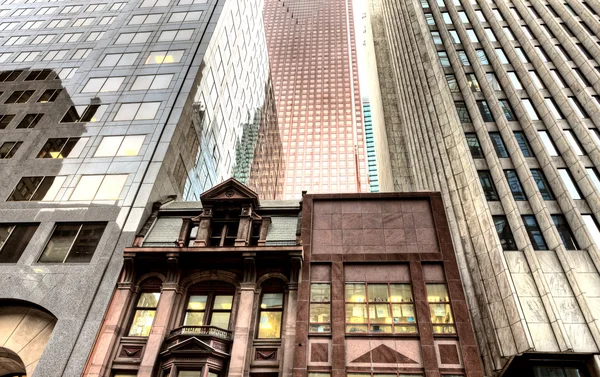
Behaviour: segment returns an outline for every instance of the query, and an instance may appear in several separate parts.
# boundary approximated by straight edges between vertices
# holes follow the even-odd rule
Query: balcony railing
[[[232,340],[232,332],[227,330],[212,326],[182,326],[171,331],[170,335],[171,337],[179,335],[189,335],[193,336],[195,335],[206,336],[210,336],[228,341]]]

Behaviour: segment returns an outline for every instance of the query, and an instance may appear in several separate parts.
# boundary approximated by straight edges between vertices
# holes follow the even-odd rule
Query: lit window
[[[113,120],[115,121],[132,120],[149,120],[154,119],[160,106],[160,102],[144,102],[140,103],[131,103],[121,104]]]
[[[2,223],[0,226],[0,263],[17,263],[23,252],[37,229],[38,225],[36,224],[14,224]]]
[[[526,215],[522,217],[523,221],[525,225],[525,228],[529,237],[531,243],[534,250],[549,250],[543,236],[541,229],[540,229],[535,216],[531,215]]]
[[[69,157],[73,158],[78,157],[89,138],[82,138],[76,137],[74,138],[51,138],[46,142],[37,156],[37,158],[65,158]]]
[[[490,172],[486,170],[479,170],[478,173],[479,179],[487,201],[498,201],[499,199],[498,195],[493,182]]]
[[[18,141],[20,142],[3,142],[0,146],[0,159],[8,159],[12,158],[22,144],[22,142]]]
[[[531,169],[531,173],[540,193],[544,200],[554,200],[554,196],[548,183],[541,169]]]
[[[184,50],[174,50],[172,51],[157,51],[151,52],[147,59],[146,59],[144,64],[148,65],[149,64],[165,64],[176,63],[180,62],[183,56]]]
[[[56,197],[66,178],[65,176],[55,176],[57,177],[49,176],[44,177],[42,176],[38,176],[36,177],[22,177],[9,197],[6,201],[53,201]]]
[[[160,293],[156,292],[142,292],[136,306],[133,320],[128,333],[128,336],[132,336],[145,337],[149,336],[156,312],[157,307],[160,297]]]
[[[137,156],[142,146],[145,139],[145,135],[133,135],[129,136],[104,136],[93,157],[131,156]]]
[[[149,75],[137,76],[130,90],[146,90],[163,89],[168,88],[173,77],[173,74],[164,74],[160,75]]]
[[[263,290],[260,301],[259,316],[257,338],[260,339],[277,339],[281,338],[281,329],[283,314],[283,287],[279,286],[270,287],[263,284]]]
[[[550,156],[554,157],[559,155],[550,136],[547,131],[538,131],[538,133],[541,139],[543,144]]]
[[[511,230],[508,222],[506,216],[500,215],[492,216],[497,233],[503,250],[506,251],[518,250]]]
[[[559,174],[568,191],[572,198],[576,200],[581,199],[581,195],[579,190],[572,178],[570,173],[567,169],[561,168],[559,168],[558,171]]]
[[[221,284],[218,287],[216,283],[206,283],[197,288],[193,287],[190,288],[184,319],[183,326],[212,326],[228,330],[230,322],[233,303],[233,287],[226,287]],[[210,287],[213,291],[205,293]],[[193,329],[185,329],[189,332],[193,332]]]
[[[316,333],[331,333],[331,288],[329,283],[311,283],[310,302],[310,322],[309,331]]]
[[[434,334],[446,334],[450,333],[452,334],[456,332],[449,298],[446,285],[444,284],[432,284],[428,283],[426,286],[429,305]]]
[[[123,82],[126,77],[106,77],[102,78],[91,78],[82,90],[81,92],[84,93],[89,92],[93,93],[102,92],[110,92],[117,91]]]
[[[72,201],[107,200],[118,200],[128,176],[126,173],[121,175],[82,175],[69,200]]]

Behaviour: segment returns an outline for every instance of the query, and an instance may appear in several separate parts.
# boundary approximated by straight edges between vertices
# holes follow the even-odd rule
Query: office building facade
[[[131,376],[207,377],[212,376],[324,377],[403,376],[418,377],[445,374],[477,377],[483,375],[440,193],[330,194],[304,195],[302,202],[259,200],[256,194],[232,178],[203,193],[199,202],[171,202],[157,206],[136,238],[135,244],[124,251],[124,268],[85,371],[84,377]]]
[[[299,198],[303,190],[310,193],[327,192],[369,192],[361,101],[359,87],[352,7],[352,0],[323,1],[319,0],[266,0],[264,10],[267,41],[286,168],[283,199]]]
[[[281,148],[276,127],[262,14],[262,2],[206,0],[75,1],[34,1],[6,0],[0,3],[0,170],[3,176],[0,193],[0,353],[11,367],[7,373],[25,373],[29,376],[80,376],[122,267],[122,250],[130,245],[155,201],[173,196],[186,200],[197,198],[201,192],[239,171],[270,171],[271,175],[246,173],[244,182],[265,196],[276,197]],[[244,136],[246,128],[252,128],[253,139]],[[238,159],[235,151],[244,151],[245,159]]]
[[[598,375],[600,338],[600,284],[600,233],[598,224],[600,220],[600,144],[598,119],[600,86],[599,3],[588,1],[532,1],[426,0],[420,1],[372,0],[369,5],[371,74],[370,90],[382,190],[436,190],[442,193],[486,375]]]

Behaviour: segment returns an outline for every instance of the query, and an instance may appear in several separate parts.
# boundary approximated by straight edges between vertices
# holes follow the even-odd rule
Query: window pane
[[[366,304],[346,304],[346,323],[354,324],[357,323],[367,323],[368,318],[367,313],[367,308]]]
[[[537,112],[531,103],[532,102],[528,99],[521,99],[522,103],[531,120],[539,120],[539,116],[538,116]]]
[[[105,224],[83,224],[77,237],[65,262],[68,263],[86,263],[90,261],[97,247],[105,228]]]
[[[232,306],[233,296],[227,295],[218,295],[214,297],[213,310],[231,310]]]
[[[66,179],[66,176],[61,176],[57,177],[45,177],[35,193],[30,200],[34,201],[51,201],[55,200],[57,194]]]
[[[413,298],[412,294],[411,285],[409,284],[390,284],[390,302],[412,302]]]
[[[150,87],[150,89],[159,89],[168,88],[170,83],[173,76],[172,74],[166,74],[164,75],[156,75]]]
[[[434,333],[455,333],[454,327],[450,325],[453,324],[453,318],[450,306],[449,304],[430,304],[431,321],[433,325],[433,329]]]
[[[17,263],[23,252],[37,229],[38,225],[34,224],[18,224],[14,225],[6,224],[0,224],[0,263]]]
[[[554,144],[551,139],[547,131],[538,131],[538,133],[546,149],[550,156],[557,156],[559,155],[557,151],[554,146]]]
[[[581,199],[581,196],[579,190],[576,185],[572,179],[570,174],[567,169],[558,169],[559,174],[569,193],[573,199],[578,200],[576,199]]]
[[[562,215],[551,215],[553,222],[556,227],[559,234],[564,245],[567,250],[579,250],[578,244],[564,216]]]
[[[449,298],[445,284],[427,284],[426,287],[427,288],[428,302],[432,303],[433,302],[438,302],[449,301]]]
[[[330,304],[310,304],[310,323],[330,323]],[[322,332],[323,330],[319,331]]]
[[[217,327],[223,329],[228,329],[229,327],[230,316],[231,312],[214,312],[212,315],[211,321],[209,325]],[[282,313],[277,313],[280,314]]]
[[[501,136],[499,133],[495,132],[490,132],[489,135],[495,150],[499,158],[508,158],[509,156]]]
[[[311,294],[310,301],[317,302],[325,302],[330,301],[330,284],[311,284]]]
[[[369,302],[385,302],[389,301],[388,292],[388,288],[387,284],[368,284],[368,292]]]
[[[147,120],[154,119],[160,105],[160,102],[149,102],[145,103],[142,103],[135,117],[136,120]]]
[[[260,313],[259,327],[258,334],[258,338],[263,339],[275,339],[281,337],[281,326],[282,312],[264,312],[264,311]]]
[[[526,137],[524,133],[522,132],[514,132],[514,135],[516,139],[520,149],[523,154],[524,157],[533,157],[533,154],[530,147]]]
[[[547,250],[548,248],[543,237],[542,233],[534,216],[530,215],[525,215],[527,216],[522,216],[525,226],[527,232],[530,240],[535,251],[536,250]]]
[[[480,182],[486,198],[486,200],[491,201],[498,201],[499,199],[498,195],[495,188],[491,175],[488,171],[478,171]]]
[[[205,295],[191,295],[190,298],[188,302],[187,309],[194,310],[205,310],[206,308],[207,296]]]
[[[134,317],[128,336],[138,336],[145,337],[149,336],[152,326],[155,315],[155,310],[137,310]]]
[[[511,229],[505,216],[493,216],[493,220],[495,225],[496,230],[498,234],[503,250],[508,251],[513,250],[517,250],[516,242],[513,237]]]
[[[69,200],[93,200],[104,177],[103,175],[88,175],[81,177]]]
[[[471,133],[467,133],[469,134],[465,134],[469,148],[470,151],[473,158],[483,158],[484,156],[480,144],[476,135],[477,134]]]
[[[124,175],[106,175],[95,196],[93,200],[114,200],[119,199],[120,194],[127,179],[128,175],[126,174]]]
[[[269,309],[282,308],[283,300],[283,293],[265,293],[262,298],[261,305],[261,309]]]
[[[486,101],[477,101],[477,104],[479,108],[481,116],[482,116],[484,122],[493,122],[494,120],[490,109]]]
[[[531,169],[531,173],[536,184],[544,200],[554,200],[554,197],[549,185],[542,171],[538,169]]]
[[[42,181],[44,177],[22,177],[9,198],[8,201],[29,201],[32,197],[34,193]]]
[[[81,226],[80,224],[59,224],[55,227],[54,231],[39,260],[40,263],[63,263],[70,249],[76,238]]]
[[[346,283],[345,286],[345,301],[350,302],[366,302],[366,288],[364,283]]]
[[[505,170],[505,175],[507,179],[509,186],[515,201],[523,201],[527,200],[527,199],[515,170]]]
[[[121,105],[117,113],[114,118],[114,121],[127,120],[133,120],[140,107],[141,103],[126,103]]]
[[[203,326],[204,324],[204,317],[205,313],[206,312],[203,311],[199,312],[189,312],[185,313],[184,326]]]
[[[160,296],[160,293],[156,292],[152,292],[150,293],[146,292],[141,294],[137,304],[137,307],[153,308],[157,307]]]
[[[595,220],[592,214],[582,214],[582,217],[591,236],[593,241],[597,244],[596,245],[600,247],[600,230],[598,224]]]

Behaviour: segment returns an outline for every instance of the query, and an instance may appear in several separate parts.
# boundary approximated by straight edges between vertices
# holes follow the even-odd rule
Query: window
[[[568,97],[568,101],[571,106],[573,107],[575,112],[580,119],[584,119],[589,118],[588,114],[587,113],[576,98],[574,97]]]
[[[18,22],[1,22],[0,25],[0,31],[3,31],[12,30],[20,23]]]
[[[44,22],[42,21],[26,21],[21,28],[21,30],[31,30],[40,28]]]
[[[89,138],[83,138],[76,137],[72,138],[50,138],[44,145],[38,154],[36,158],[49,158],[58,159],[70,157],[74,158],[79,156],[83,148],[86,144]]]
[[[484,156],[478,139],[475,133],[467,133],[465,135],[469,149],[473,158],[483,158]]]
[[[47,89],[39,98],[37,101],[39,103],[45,103],[54,102],[60,94],[62,91],[62,89]]]
[[[21,129],[34,128],[39,122],[42,118],[44,114],[26,114],[16,127],[16,129]]]
[[[43,57],[42,61],[52,61],[65,59],[66,56],[69,50],[51,50]]]
[[[132,336],[145,337],[149,336],[152,326],[160,296],[160,292],[142,292],[136,305],[134,317],[127,336]]]
[[[77,18],[73,25],[75,27],[85,26],[89,26],[93,23],[94,19],[93,17],[90,17],[86,18]]]
[[[564,116],[556,104],[556,103],[553,98],[545,98],[544,101],[550,112],[553,116],[555,119],[559,120],[564,119]]]
[[[538,120],[540,119],[536,109],[533,106],[530,100],[528,99],[521,99],[522,104],[524,107],[531,120]]]
[[[13,36],[8,38],[4,44],[6,46],[20,45],[24,43],[30,37],[27,35],[25,36]]]
[[[590,87],[592,85],[591,84],[587,78],[582,73],[579,69],[575,68],[574,67],[573,71],[575,74],[575,76],[582,86],[586,87]],[[564,84],[563,82],[563,86],[564,88]]]
[[[490,132],[489,135],[495,150],[499,158],[508,158],[509,156],[508,152],[506,149],[505,145],[501,136],[500,133],[496,132]]]
[[[3,129],[5,129],[10,123],[15,116],[14,114],[0,114],[0,130]]]
[[[515,52],[519,58],[522,63],[529,63],[528,57],[527,56],[525,52],[519,47],[515,47]]]
[[[71,201],[107,200],[118,200],[124,185],[128,177],[127,173],[119,175],[82,175],[69,199]]]
[[[118,90],[126,77],[105,77],[103,78],[91,78],[84,87],[81,92],[84,93],[91,92],[89,93],[106,92],[113,92]]]
[[[47,28],[51,29],[60,28],[66,27],[68,23],[71,20],[67,19],[64,19],[60,20],[53,20],[48,24]],[[73,25],[76,26],[81,26],[79,25]]]
[[[453,25],[452,20],[448,12],[442,12],[442,16],[443,20],[446,25]]]
[[[600,132],[598,129],[590,128],[589,130],[592,138],[596,143],[600,148]]]
[[[147,15],[136,15],[132,17],[129,23],[129,25],[145,24],[153,24],[158,23],[162,15],[163,14],[151,14]]]
[[[113,23],[116,18],[116,16],[106,16],[101,18],[98,24],[101,25],[109,25]]]
[[[91,32],[86,39],[86,41],[96,41],[101,39],[105,33],[104,31],[100,32]]]
[[[120,10],[124,7],[126,3],[122,2],[117,2],[112,5],[110,9],[112,11]]]
[[[554,224],[561,238],[562,242],[567,250],[579,250],[579,246],[564,216],[562,215],[551,215]]]
[[[21,9],[17,9],[12,15],[12,17],[16,17],[26,15],[24,16],[28,15],[32,14],[32,13],[34,9],[32,8],[19,8]]]
[[[159,42],[183,41],[190,40],[193,34],[194,29],[187,29],[183,30],[171,30],[163,31],[160,35],[158,41]]]
[[[540,46],[536,46],[535,49],[542,62],[548,62],[550,61],[548,57],[541,47]]]
[[[22,144],[22,142],[18,141],[20,142],[5,142],[1,144],[0,149],[0,159],[9,159],[13,157],[16,152]]]
[[[460,61],[462,62],[463,66],[470,66],[470,63],[467,56],[466,52],[463,50],[458,50],[456,51]]]
[[[595,168],[586,168],[586,172],[587,172],[594,185],[599,192],[600,192],[600,176]]]
[[[146,59],[144,64],[148,65],[149,64],[165,64],[176,63],[180,62],[183,56],[184,50],[173,50],[171,51],[157,51],[151,52],[147,59]]]
[[[514,41],[515,39],[515,38],[509,27],[503,27],[503,30],[505,34],[510,41]]]
[[[473,92],[477,92],[481,91],[480,87],[475,75],[471,73],[466,73],[466,77],[468,81],[469,86]]]
[[[455,102],[455,104],[459,118],[462,123],[471,123],[471,119],[469,115],[468,111],[464,102]]]
[[[201,14],[202,16],[202,11],[193,11],[191,12],[176,12],[172,13],[168,21],[169,22],[181,22],[196,21],[200,20]]]
[[[410,284],[386,283],[382,284],[368,283],[345,283],[346,333],[417,333],[412,291]]]
[[[542,82],[538,75],[535,71],[528,71],[529,76],[532,82],[538,90],[539,89],[545,89],[545,87]]]
[[[490,28],[485,28],[484,30],[489,41],[492,42],[496,42],[497,40],[497,39],[492,29]]]
[[[541,169],[531,169],[531,173],[536,184],[544,200],[554,200],[554,196],[548,183]]]
[[[100,67],[126,66],[133,65],[138,56],[138,53],[126,53],[124,54],[108,54],[104,57],[99,66]]]
[[[500,240],[501,245],[504,251],[518,250],[511,230],[507,220],[506,216],[500,215],[492,216],[497,233]]]
[[[81,5],[76,5],[72,6],[67,6],[61,10],[61,14],[75,13],[80,11],[82,7]]]
[[[46,69],[42,70],[32,70],[24,80],[25,81],[42,81],[46,79],[50,74],[53,71],[49,69]]]
[[[203,283],[202,290],[191,287],[184,317],[183,326],[212,326],[227,330],[229,329],[234,292],[233,288],[216,283]],[[208,288],[212,288],[210,292],[206,292]]]
[[[448,31],[452,39],[454,44],[460,44],[461,42],[460,38],[456,30],[450,30]]]
[[[489,72],[487,73],[486,74],[486,79],[491,86],[494,91],[502,91],[502,87],[501,87],[497,78],[495,74],[490,72]]]
[[[105,229],[107,223],[57,223],[51,237],[37,263],[89,263],[91,260]]]
[[[13,70],[11,71],[4,71],[0,72],[0,82],[12,82],[16,80],[20,75],[23,71],[21,70]]]
[[[455,333],[454,322],[448,294],[446,284],[435,284],[427,283],[426,287],[433,329],[434,334],[451,334]]]
[[[34,177],[22,177],[9,197],[6,201],[53,201],[66,178],[65,176],[45,176],[47,177],[39,176]]]
[[[143,0],[142,5],[141,3],[140,8],[145,7],[165,6],[169,5],[170,1],[171,0]]]
[[[494,120],[490,109],[486,101],[477,101],[477,105],[484,122],[493,122]]]
[[[460,89],[455,76],[454,74],[446,74],[446,79],[448,83],[449,88],[451,92],[460,92]]]
[[[443,45],[443,42],[439,32],[435,31],[431,31],[431,34],[434,44],[439,45]]]
[[[538,133],[543,143],[545,148],[551,157],[559,156],[559,155],[550,136],[547,131],[538,131]]]
[[[515,90],[521,90],[523,89],[522,85],[515,72],[511,71],[512,72],[507,72],[507,74]]]
[[[283,315],[283,287],[279,284],[272,284],[274,279],[268,279],[263,285],[260,303],[257,339],[277,339],[281,338],[281,327]]]
[[[569,193],[573,199],[578,200],[576,199],[581,199],[581,195],[579,190],[577,186],[573,180],[570,173],[567,169],[562,168],[558,168],[558,172]]]
[[[145,139],[145,135],[132,135],[128,136],[104,136],[93,157],[131,156],[137,156],[142,146]]]
[[[316,333],[331,333],[331,288],[329,283],[311,283],[310,302],[310,320],[309,331]]]
[[[511,106],[508,100],[502,99],[499,100],[499,105],[505,116],[508,122],[509,121],[515,121],[517,120],[515,116]]]
[[[151,32],[140,32],[138,33],[124,33],[120,34],[114,44],[127,44],[144,43],[147,41],[151,34]]]
[[[154,119],[159,108],[161,102],[144,102],[140,103],[126,103],[121,105],[114,118],[114,121],[135,120],[147,120]]]
[[[0,263],[17,263],[20,257],[37,229],[38,224],[18,224],[0,223]]]
[[[468,37],[470,41],[471,42],[475,43],[479,43],[479,41],[476,34],[473,29],[466,29],[466,32]]]
[[[91,4],[86,8],[84,12],[86,13],[95,12],[99,12],[103,10],[106,6],[106,4]]]
[[[509,64],[508,58],[506,56],[504,52],[501,48],[497,48],[496,50],[495,48],[496,54],[501,64]]]
[[[531,243],[534,250],[548,250],[548,248],[538,224],[534,215],[523,215],[522,218],[525,225],[525,228],[529,237]]]
[[[582,214],[582,217],[591,236],[592,240],[594,240],[597,246],[600,246],[600,229],[597,222],[596,221],[592,214]]]
[[[33,45],[40,44],[45,44],[49,43],[53,40],[56,35],[54,34],[52,35],[39,35],[34,38],[34,39],[29,43]]]
[[[208,0],[180,0],[178,4],[179,5],[187,5],[198,4],[202,4],[207,3]],[[427,6],[428,8],[428,3]]]
[[[107,106],[105,105],[91,105],[87,106],[83,105],[84,106],[72,106],[62,118],[61,123],[88,122],[96,122],[101,119],[102,116],[106,110]]]
[[[77,42],[81,37],[83,33],[66,33],[60,38],[59,43],[66,43]]]
[[[478,21],[482,23],[487,23],[487,18],[486,20],[485,16],[481,10],[477,10],[475,11]]]
[[[562,77],[556,70],[550,70],[550,72],[552,76],[555,83],[561,88],[566,88],[566,86]]]
[[[442,68],[450,68],[451,66],[447,53],[444,51],[438,51],[438,55]]]
[[[28,90],[24,91],[14,91],[8,98],[5,102],[5,104],[20,103],[26,103],[31,97],[35,92],[35,90]]]
[[[523,154],[524,157],[534,157],[533,154],[526,137],[524,133],[520,131],[515,131],[514,134],[515,138],[520,149]]]
[[[567,130],[563,130],[565,137],[577,155],[582,156],[580,155],[585,155],[585,153],[582,148],[573,131],[568,129]]]
[[[493,180],[489,171],[485,170],[479,170],[478,173],[480,182],[485,195],[487,201],[498,201],[499,199],[497,192],[494,185]]]
[[[72,59],[84,59],[88,57],[92,50],[93,49],[77,49],[72,57]]]
[[[523,189],[515,170],[505,170],[504,172],[510,188],[512,194],[515,201],[526,201],[527,197]]]

